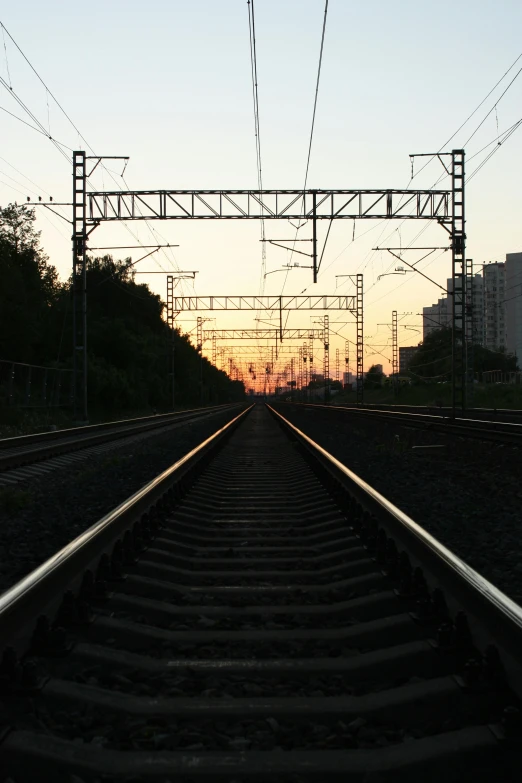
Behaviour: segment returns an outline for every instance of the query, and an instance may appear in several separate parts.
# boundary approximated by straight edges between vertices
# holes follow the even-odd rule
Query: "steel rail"
[[[172,413],[106,423],[18,437],[0,440],[0,472],[47,459],[61,454],[78,450],[97,444],[156,429],[189,419],[198,418],[206,414],[228,409],[242,403],[233,403],[224,405],[185,410]]]
[[[0,595],[0,635],[3,645],[18,643],[25,647],[29,641],[33,629],[27,627],[29,623],[43,613],[52,615],[65,591],[78,587],[86,571],[94,568],[94,564],[104,554],[111,551],[116,541],[144,514],[149,513],[174,484],[183,479],[213,447],[237,425],[253,406],[251,405],[123,502],[12,587]]]
[[[400,411],[393,411],[311,403],[289,402],[278,402],[277,404],[297,406],[314,410],[334,411],[377,419],[382,419],[419,427],[426,427],[433,431],[443,432],[449,434],[499,442],[509,442],[522,445],[522,424],[514,422],[502,422],[461,417],[454,419],[431,414],[411,413]]]
[[[456,610],[463,609],[474,617],[484,644],[491,644],[492,636],[509,664],[510,683],[521,697],[522,693],[522,671],[520,664],[522,653],[522,608],[450,550],[407,515],[351,470],[330,454],[271,406],[267,404],[268,408],[281,424],[301,442],[315,458],[320,460],[328,470],[360,503],[362,507],[379,520],[404,547],[410,556],[430,574],[435,587],[439,587],[444,590]]]
[[[440,418],[451,417],[452,409],[448,406],[428,405],[418,405],[374,403],[364,403],[364,409],[388,412],[419,413],[424,413],[436,416]],[[481,418],[487,421],[500,421],[508,423],[518,423],[514,420],[522,418],[522,409],[494,408],[487,408],[475,407],[466,409],[466,418],[475,419]],[[333,407],[356,408],[356,403],[347,403],[342,406],[336,406],[334,402]]]

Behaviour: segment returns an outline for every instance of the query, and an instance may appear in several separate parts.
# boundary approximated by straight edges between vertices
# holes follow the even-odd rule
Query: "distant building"
[[[483,266],[484,297],[483,312],[483,345],[490,350],[507,349],[505,292],[506,284],[506,265],[502,263],[490,263]]]
[[[350,372],[344,372],[343,375],[343,385],[352,385],[355,381],[356,380],[354,375]]]
[[[520,365],[522,358],[522,252],[506,254],[505,277],[505,300],[504,304],[506,317],[506,348],[508,353],[516,355]]]
[[[438,300],[436,304],[423,308],[423,340],[434,330],[452,326],[453,290],[453,279],[447,279],[447,286],[448,296]],[[466,300],[468,308],[471,303],[473,307],[473,343],[478,344],[483,344],[484,336],[484,290],[483,277],[479,272],[471,276],[467,276],[466,282],[467,286]]]
[[[428,307],[423,307],[423,341],[433,331],[451,325],[451,303],[448,299],[444,298],[438,300],[436,303]]]
[[[406,346],[404,347],[399,347],[399,373],[400,375],[404,374],[408,370],[410,362],[417,351],[419,346]]]

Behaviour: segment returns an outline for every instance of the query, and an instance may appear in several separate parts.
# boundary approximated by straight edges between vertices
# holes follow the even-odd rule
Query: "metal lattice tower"
[[[212,337],[212,364],[217,367],[217,341],[215,333]]]
[[[356,350],[357,372],[356,382],[357,394],[357,404],[362,406],[364,403],[364,381],[363,372],[364,350],[364,332],[363,323],[364,319],[363,304],[363,274],[357,274],[356,287],[356,333],[357,337],[356,341],[357,345]]]
[[[466,375],[466,402],[469,407],[473,406],[474,384],[474,345],[477,341],[474,307],[474,268],[472,259],[466,259],[466,275],[465,323],[466,353],[465,359]]]
[[[451,234],[453,293],[452,326],[452,414],[455,418],[457,409],[466,410],[466,329],[465,314],[466,292],[465,233],[465,150],[453,150],[451,175],[452,183],[452,213]]]
[[[397,311],[392,311],[392,365],[393,387],[396,394],[397,392],[398,384],[399,368],[398,345],[398,324]]]
[[[170,340],[171,344],[170,357],[171,394],[171,401],[173,410],[175,406],[175,346],[174,325],[175,315],[173,298],[174,300],[174,279],[172,275],[167,275],[167,324],[170,331]]]
[[[324,315],[324,345],[323,368],[324,385],[325,403],[329,403],[330,379],[330,361],[329,342],[330,338],[329,321],[329,315]]]
[[[307,398],[310,391],[308,387],[308,347],[307,343],[303,343],[303,385],[305,392],[305,396],[306,394]]]
[[[88,421],[87,386],[87,258],[86,245],[87,241],[86,186],[87,179],[86,164],[86,152],[76,150],[73,154],[73,214],[72,218],[73,228],[73,371],[73,413],[75,418],[84,421]]]
[[[204,319],[201,317],[197,317],[197,351],[202,354],[203,340],[203,323]]]
[[[335,379],[338,383],[340,380],[340,352],[339,348],[336,348],[335,363]]]
[[[348,373],[348,380],[350,371],[349,368],[350,344],[348,340],[347,339],[345,342],[344,363],[344,372]],[[344,381],[344,376],[343,379]]]

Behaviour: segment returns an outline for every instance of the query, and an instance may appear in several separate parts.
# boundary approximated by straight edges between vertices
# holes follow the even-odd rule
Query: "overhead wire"
[[[98,157],[93,149],[69,115],[55,96],[21,48],[2,22],[0,20],[0,25],[29,66],[45,89],[47,98],[50,96],[76,132],[85,145],[92,153],[96,157]],[[71,148],[55,140],[30,110],[16,94],[12,87],[8,87],[5,81],[0,76],[0,82],[10,92],[20,105],[39,127],[41,129],[36,128],[10,112],[4,109],[9,114],[25,124],[41,133],[51,140],[55,146],[59,145],[63,146],[72,152]],[[124,227],[137,243],[141,246],[143,244],[136,235],[130,228],[125,221],[121,221]],[[101,161],[101,168],[106,171],[119,190],[123,190],[106,165]],[[176,261],[173,265],[162,248],[162,252],[165,257],[173,266],[176,272],[180,269]],[[152,235],[154,233],[145,217],[144,220]],[[153,259],[165,273],[166,271],[159,262],[157,258]],[[70,162],[70,158],[61,150],[62,155]],[[138,210],[143,215],[139,207]],[[127,189],[131,189],[126,185]]]
[[[252,90],[254,122],[254,130],[256,154],[256,165],[258,185],[258,190],[263,191],[260,122],[258,80],[257,57],[257,48],[255,28],[255,15],[254,0],[247,0],[249,35],[250,58]],[[262,296],[265,290],[266,274],[266,238],[264,217],[261,215],[260,222],[261,250],[261,264],[259,288],[259,295]],[[259,319],[261,310],[260,312],[259,308],[256,313]],[[260,353],[261,347],[258,341],[257,346]]]
[[[317,74],[311,127],[303,189],[303,207],[305,203],[305,194],[308,178],[314,132],[319,90],[320,79],[324,46],[328,6],[328,0],[325,0],[324,12]],[[289,262],[291,264],[299,229],[301,226],[297,226],[296,232],[291,251]],[[284,279],[280,295],[283,295],[290,269],[290,265]],[[285,322],[285,329],[288,323],[289,313],[288,311]],[[326,244],[327,236],[324,244],[322,257]]]

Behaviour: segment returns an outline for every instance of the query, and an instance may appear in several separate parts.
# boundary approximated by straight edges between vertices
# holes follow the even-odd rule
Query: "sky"
[[[69,2],[27,0],[6,6],[0,20],[47,86],[47,90],[4,30],[0,51],[0,107],[34,125],[15,95],[62,146],[63,154],[44,136],[1,110],[0,206],[38,195],[69,203],[71,199],[71,149],[85,149],[86,143],[98,155],[130,156],[124,178],[130,189],[256,189],[257,175],[247,1],[243,0],[184,2],[173,0],[90,2],[88,6]],[[329,0],[307,187],[323,189],[433,187],[444,171],[436,159],[418,174],[425,160],[415,160],[413,182],[409,154],[465,147],[469,176],[491,151],[497,151],[466,187],[467,255],[477,266],[522,250],[521,128],[502,144],[503,134],[522,117],[522,74],[507,88],[522,66],[521,47],[522,5],[517,0],[355,3],[351,0]],[[309,264],[309,259],[272,246],[267,247],[265,294],[352,294],[351,281],[337,276],[364,273],[365,302],[365,369],[378,362],[390,371],[392,310],[399,312],[399,345],[416,345],[422,338],[419,312],[439,298],[442,290],[416,273],[391,274],[399,262],[376,246],[446,247],[447,232],[429,221],[355,221],[337,220],[331,226],[318,283],[313,284],[309,268],[282,272],[286,263]],[[255,0],[255,15],[262,172],[264,189],[303,189],[311,129],[325,0]],[[177,292],[186,295],[255,295],[260,292],[261,252],[259,221],[185,221],[101,225],[92,235],[92,246],[168,243],[180,246],[159,252],[137,265],[138,270],[164,273],[136,277],[165,299],[167,271],[198,270],[194,285],[184,280]],[[64,280],[71,273],[70,225],[41,207],[37,209],[43,247]],[[331,312],[330,367],[334,372],[336,347],[344,358],[345,340],[355,341],[355,324],[349,312]],[[122,161],[109,161],[91,177],[97,190],[125,188]],[[451,252],[436,251],[418,266],[441,287],[451,273]],[[218,312],[206,328],[255,328],[255,312]],[[288,221],[266,221],[266,237],[284,238],[296,236]],[[323,312],[290,312],[287,326],[307,329]],[[194,330],[196,312],[179,316],[182,331]],[[458,133],[451,138],[509,69],[504,79]],[[329,223],[319,220],[318,238],[321,251]],[[319,373],[324,352],[317,341],[313,353]],[[261,364],[262,353],[255,342],[253,348],[252,363]],[[412,264],[422,254],[410,250],[404,257]],[[311,237],[311,224],[301,227],[299,237]],[[127,251],[135,259],[147,251]],[[437,187],[450,187],[447,177]]]

